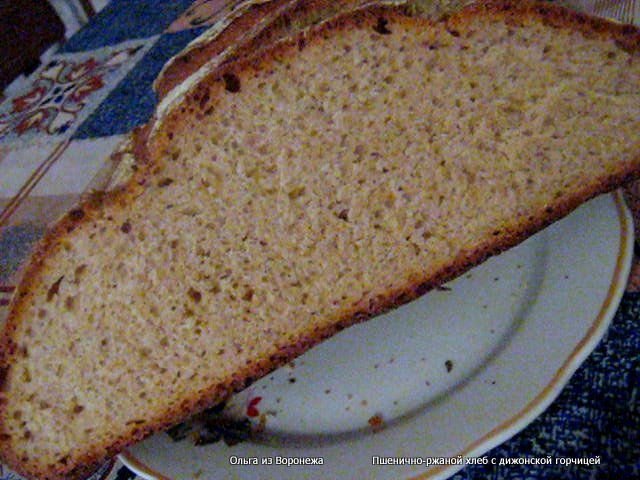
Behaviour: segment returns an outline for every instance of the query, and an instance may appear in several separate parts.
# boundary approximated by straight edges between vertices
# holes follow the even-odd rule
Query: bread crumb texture
[[[253,376],[260,375],[357,317],[387,307],[391,297],[439,278],[454,265],[464,268],[482,259],[477,255],[489,242],[500,244],[528,229],[539,228],[554,211],[612,187],[608,183],[638,170],[640,115],[640,60],[637,49],[621,48],[619,41],[542,21],[537,15],[485,13],[434,23],[382,10],[375,14],[351,16],[242,65],[230,64],[224,72],[209,77],[164,124],[150,146],[151,165],[136,177],[134,187],[66,222],[73,227],[49,239],[43,259],[37,260],[13,310],[5,361],[10,364],[2,391],[2,448],[4,457],[32,477],[63,478],[84,462],[95,462],[128,443],[221,399]]]

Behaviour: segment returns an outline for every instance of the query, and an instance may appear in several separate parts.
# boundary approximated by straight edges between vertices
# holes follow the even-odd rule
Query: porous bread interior
[[[158,425],[188,402],[274,354],[356,310],[366,310],[371,300],[424,280],[460,255],[539,218],[548,206],[559,205],[577,191],[596,189],[604,180],[623,171],[638,153],[640,61],[611,42],[531,21],[521,27],[479,18],[452,28],[391,16],[387,25],[373,23],[314,38],[298,53],[295,46],[283,48],[259,63],[210,82],[210,92],[169,125],[171,140],[143,189],[133,201],[109,203],[65,236],[46,258],[13,336],[17,349],[5,387],[3,433],[10,436],[15,459],[43,470],[77,462],[88,449],[106,447],[146,426]]]

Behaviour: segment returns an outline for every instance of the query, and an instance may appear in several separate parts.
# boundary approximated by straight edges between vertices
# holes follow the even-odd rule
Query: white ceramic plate
[[[523,244],[491,260],[448,285],[450,290],[436,291],[394,311],[344,331],[233,398],[230,409],[243,416],[251,402],[267,422],[262,439],[229,447],[221,443],[196,448],[189,440],[174,442],[161,433],[135,446],[121,456],[123,462],[147,479],[363,479],[446,478],[463,466],[373,465],[373,457],[474,457],[482,454],[524,428],[556,398],[564,385],[601,338],[616,309],[624,289],[632,256],[632,222],[620,193],[597,198]],[[322,458],[323,465],[288,466],[278,463],[303,458]],[[370,426],[381,418],[381,429]],[[258,465],[237,465],[241,462],[258,462]]]

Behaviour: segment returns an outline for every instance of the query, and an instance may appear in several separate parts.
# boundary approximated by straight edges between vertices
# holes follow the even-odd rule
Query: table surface
[[[151,85],[165,62],[211,26],[229,0],[114,0],[83,28],[44,61],[42,66],[23,82],[5,92],[5,98],[0,97],[0,319],[4,317],[16,282],[16,272],[48,225],[77,202],[82,194],[102,185],[112,166],[110,155],[132,128],[145,122],[153,112],[157,101]],[[452,477],[458,480],[474,478],[508,479],[567,478],[640,478],[640,262],[636,258],[623,299],[606,337],[578,371],[551,407],[523,431],[487,454],[494,457],[601,457],[598,466],[469,466]],[[92,480],[106,479],[129,480],[138,478],[118,460],[113,460],[92,476]],[[615,1],[584,0],[571,2],[574,7],[612,17],[616,16]],[[632,185],[624,192],[637,222],[640,226],[640,187]],[[0,480],[22,478],[0,464]],[[639,20],[640,1],[634,3],[636,24]]]

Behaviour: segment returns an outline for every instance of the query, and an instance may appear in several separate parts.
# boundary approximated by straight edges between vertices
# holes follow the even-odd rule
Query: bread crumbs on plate
[[[454,365],[452,360],[446,360],[445,363],[445,367],[448,373],[452,371]]]
[[[371,427],[374,433],[382,429],[384,425],[384,421],[382,415],[380,414],[375,414],[368,419],[368,423]]]

